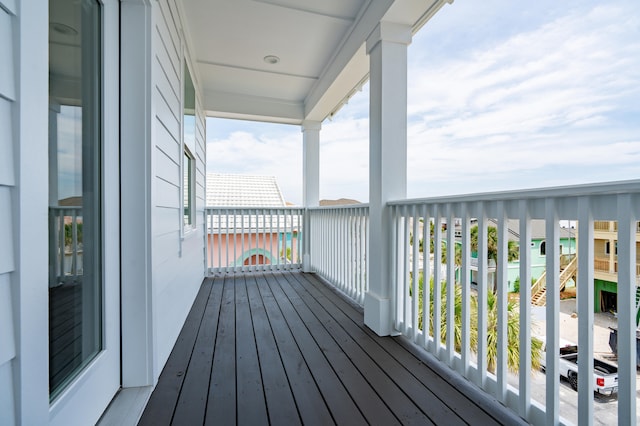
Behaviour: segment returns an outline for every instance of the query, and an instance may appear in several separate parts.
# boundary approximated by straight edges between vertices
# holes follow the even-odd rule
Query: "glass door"
[[[108,277],[117,276],[118,271],[108,270],[105,264],[105,239],[118,232],[107,232],[105,202],[105,169],[111,167],[104,155],[106,144],[114,142],[105,140],[105,79],[103,73],[105,24],[103,3],[96,0],[49,0],[49,284],[49,385],[52,407],[59,401],[82,393],[77,388],[111,387],[114,379],[119,384],[119,365],[113,362],[113,357],[119,357],[119,348],[112,339],[107,340],[107,335],[119,330],[118,309],[107,297],[119,286],[118,281],[108,281]],[[95,371],[105,370],[105,363],[109,365],[109,369],[96,376]],[[77,382],[83,376],[82,385]]]

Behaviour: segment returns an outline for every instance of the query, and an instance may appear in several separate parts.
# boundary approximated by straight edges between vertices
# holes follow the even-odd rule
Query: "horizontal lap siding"
[[[197,228],[181,236],[182,206],[181,191],[182,179],[181,166],[183,161],[181,120],[183,115],[181,101],[183,88],[182,73],[182,47],[185,43],[182,38],[181,19],[178,8],[173,0],[161,0],[153,5],[153,121],[154,167],[152,229],[153,300],[154,324],[157,353],[155,357],[154,375],[156,379],[165,363],[198,290],[204,274],[204,258],[202,234],[202,222],[200,215],[196,214]],[[197,78],[193,75],[197,100],[197,126],[196,147],[189,147],[196,158],[196,211],[201,211],[204,207],[205,156],[204,151],[204,115],[200,106]]]
[[[13,360],[16,356],[14,318],[11,272],[15,270],[14,257],[14,240],[13,229],[18,225],[14,222],[12,197],[15,187],[14,153],[13,120],[12,110],[15,104],[14,51],[16,46],[13,36],[16,17],[12,13],[17,9],[14,1],[0,0],[0,425],[13,425],[15,421],[14,381]]]

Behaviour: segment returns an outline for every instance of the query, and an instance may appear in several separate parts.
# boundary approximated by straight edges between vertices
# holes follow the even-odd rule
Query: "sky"
[[[447,5],[415,35],[408,49],[408,179],[407,196],[411,198],[634,179],[640,179],[640,4],[635,0],[588,1],[582,0],[524,2],[508,0],[457,0]],[[302,134],[299,126],[283,125],[207,118],[207,168],[208,172],[272,175],[276,176],[285,198],[299,205],[302,200]],[[368,84],[332,119],[322,123],[320,157],[320,199],[352,198],[364,202],[368,201]]]

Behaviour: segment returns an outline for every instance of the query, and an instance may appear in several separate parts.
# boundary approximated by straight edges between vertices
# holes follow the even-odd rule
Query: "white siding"
[[[153,169],[152,196],[152,240],[153,334],[155,342],[154,367],[154,381],[158,377],[171,351],[204,276],[203,231],[202,213],[204,206],[205,157],[204,118],[197,75],[192,75],[196,89],[197,119],[196,146],[188,146],[196,158],[196,228],[181,238],[182,206],[181,201],[182,127],[183,57],[187,42],[183,36],[182,21],[179,10],[174,0],[161,0],[154,4],[152,34],[153,55],[152,72],[153,87],[152,100]]]
[[[0,0],[0,425],[15,425],[15,403],[13,389],[13,360],[16,354],[15,345],[15,332],[13,320],[14,311],[13,304],[11,274],[15,267],[14,260],[14,242],[13,229],[15,225],[12,215],[13,206],[12,201],[12,194],[15,182],[13,148],[13,124],[12,109],[14,105],[15,89],[14,66],[14,49],[15,45],[13,37],[15,16],[9,14],[6,10],[15,10],[15,3]]]

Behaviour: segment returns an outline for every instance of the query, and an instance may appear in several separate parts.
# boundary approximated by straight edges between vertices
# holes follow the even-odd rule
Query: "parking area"
[[[594,314],[594,357],[617,366],[617,360],[609,345],[610,326],[616,326],[617,322],[613,314],[605,312]],[[576,313],[576,299],[568,299],[560,301],[560,321],[559,325],[560,337],[566,341],[578,343],[578,319]],[[617,395],[602,395],[595,393],[594,398],[594,425],[608,425],[617,424],[617,417],[618,404]],[[561,380],[560,385],[560,415],[567,420],[577,424],[577,406],[578,394],[571,387],[567,381]],[[544,404],[546,379],[544,373],[538,371],[532,379],[532,398]],[[537,327],[537,334],[544,335],[544,327],[545,307],[532,307],[532,314]],[[636,371],[636,388],[640,390],[640,376]],[[640,392],[637,392],[637,403],[640,407]]]

